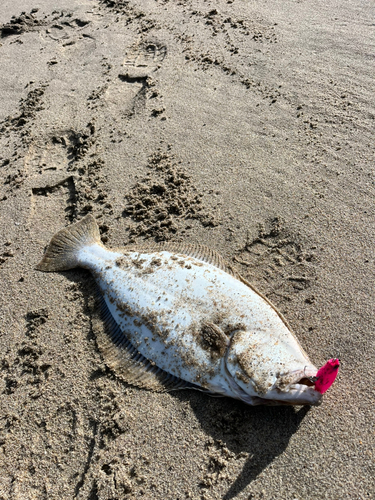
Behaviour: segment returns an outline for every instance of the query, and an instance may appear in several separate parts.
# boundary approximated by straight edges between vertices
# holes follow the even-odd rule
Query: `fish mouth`
[[[322,394],[314,389],[315,386],[317,369],[314,367],[309,367],[309,369],[300,370],[292,372],[283,376],[280,376],[266,394],[262,395],[249,395],[234,378],[230,376],[229,380],[231,387],[237,398],[248,404],[255,406],[259,405],[272,406],[286,405],[301,406],[309,405],[310,406],[319,406],[322,401]]]
[[[316,406],[321,404],[322,400],[322,395],[319,391],[315,390],[315,384],[317,380],[317,369],[312,366],[307,366],[302,370],[296,370],[278,378],[270,392],[265,399],[272,399],[275,404],[300,405],[312,405]]]
[[[322,402],[322,394],[314,389],[315,383],[307,377],[303,377],[297,382],[290,384],[287,391],[282,391],[278,388],[270,390],[266,397],[257,396],[253,397],[253,405],[267,405],[271,406],[282,405],[303,406],[307,405],[314,406],[319,406]]]
[[[317,381],[316,377],[304,377],[297,383],[300,385],[304,385],[310,387],[314,387],[315,385],[316,379]]]

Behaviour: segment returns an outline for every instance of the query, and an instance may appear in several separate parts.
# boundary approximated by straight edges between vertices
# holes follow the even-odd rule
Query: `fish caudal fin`
[[[53,236],[42,259],[36,267],[37,270],[47,272],[68,270],[80,266],[77,255],[79,250],[86,246],[101,242],[99,228],[93,216],[88,215],[80,221],[68,227],[61,230]]]

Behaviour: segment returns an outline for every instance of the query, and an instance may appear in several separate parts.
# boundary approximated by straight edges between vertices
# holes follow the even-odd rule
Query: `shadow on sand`
[[[190,390],[188,391],[178,391],[170,393],[178,400],[190,402],[191,407],[205,432],[213,438],[215,442],[222,443],[235,455],[244,453],[248,454],[248,458],[242,470],[222,499],[230,500],[235,497],[244,489],[277,457],[287,448],[290,438],[298,429],[303,419],[310,409],[308,406],[295,408],[287,406],[273,407],[251,407],[239,401],[228,398],[215,398]]]

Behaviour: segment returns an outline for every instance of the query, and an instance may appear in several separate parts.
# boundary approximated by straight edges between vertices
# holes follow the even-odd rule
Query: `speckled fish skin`
[[[298,342],[274,307],[244,281],[210,263],[198,258],[162,249],[150,252],[124,249],[108,250],[98,241],[98,231],[95,237],[74,237],[82,243],[72,242],[68,264],[53,265],[53,240],[38,268],[45,271],[79,266],[91,270],[96,280],[111,314],[132,345],[146,358],[168,373],[210,391],[242,400],[251,405],[266,404],[320,404],[322,395],[314,389],[312,381],[318,370],[310,361]],[[64,243],[58,241],[59,232],[55,237],[59,244],[59,259],[64,253]],[[86,221],[86,227],[97,223],[88,216],[80,222]]]

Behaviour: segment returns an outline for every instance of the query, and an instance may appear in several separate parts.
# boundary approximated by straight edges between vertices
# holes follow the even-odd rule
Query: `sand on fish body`
[[[314,388],[314,379],[318,370],[310,361],[278,311],[248,283],[229,267],[219,255],[203,246],[167,244],[147,248],[107,250],[101,243],[98,227],[93,216],[89,215],[77,223],[58,232],[52,239],[42,260],[37,268],[43,271],[67,270],[76,267],[84,267],[92,272],[103,296],[103,307],[108,309],[107,317],[112,320],[112,345],[106,344],[107,357],[116,358],[116,362],[127,367],[128,381],[135,383],[143,369],[142,386],[155,387],[155,378],[172,377],[179,389],[183,380],[187,386],[239,399],[251,405],[268,404],[320,404],[323,395]],[[128,352],[121,363],[118,350]],[[135,358],[136,366],[133,377],[131,367]]]

